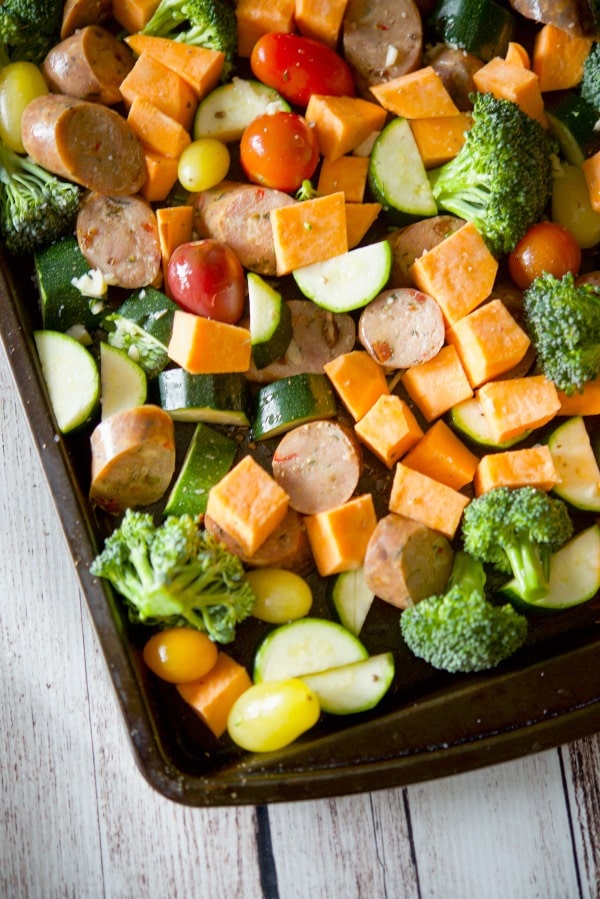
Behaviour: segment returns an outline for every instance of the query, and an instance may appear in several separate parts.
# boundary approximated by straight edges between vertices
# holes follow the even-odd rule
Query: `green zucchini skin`
[[[131,321],[156,340],[166,349],[169,342],[172,330],[174,313],[179,307],[161,291],[152,287],[145,287],[135,291],[118,307],[118,314]]]
[[[65,332],[74,325],[83,325],[88,331],[98,327],[105,310],[97,299],[84,296],[72,282],[73,278],[80,278],[90,271],[89,265],[82,253],[74,236],[69,236],[57,242],[34,252],[34,267],[39,289],[40,310],[44,329]]]
[[[204,514],[206,510],[210,488],[225,476],[232,466],[237,450],[237,445],[234,439],[200,421],[196,426],[182,464],[181,469],[168,497],[164,510],[164,516],[189,514],[193,516]]]
[[[191,374],[180,368],[170,368],[162,371],[158,376],[159,405],[176,421],[191,421],[227,425],[248,426],[250,422],[250,397],[248,383],[243,375],[239,373],[207,374]]]
[[[515,28],[515,18],[510,11],[492,0],[440,0],[430,18],[429,23],[444,43],[466,50],[486,62],[497,56],[504,57]]]
[[[333,390],[326,375],[311,373],[304,373],[285,378],[264,386],[258,392],[255,412],[251,433],[254,440],[261,440],[277,436],[292,428],[310,421],[334,417],[337,413],[337,404]]]
[[[595,111],[581,96],[573,91],[568,91],[560,95],[548,104],[546,111],[550,132],[557,140],[564,158],[573,165],[581,165],[587,156],[590,149],[594,148],[598,138],[595,129],[597,118]]]

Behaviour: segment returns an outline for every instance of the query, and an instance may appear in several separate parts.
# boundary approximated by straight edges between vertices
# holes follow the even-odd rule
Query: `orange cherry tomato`
[[[295,113],[282,111],[271,114],[258,115],[244,130],[240,144],[240,161],[246,175],[251,182],[290,193],[297,191],[303,181],[311,178],[319,162],[319,150],[316,135],[303,116]]]
[[[171,683],[187,683],[202,677],[210,671],[217,661],[218,647],[202,632],[192,628],[174,627],[154,634],[146,643],[143,650],[143,659],[147,666],[160,678]]]
[[[581,250],[574,236],[564,227],[554,222],[540,222],[531,227],[508,256],[508,266],[510,275],[517,286],[525,290],[536,278],[545,272],[560,278],[569,271],[577,276],[580,268],[582,255]]]

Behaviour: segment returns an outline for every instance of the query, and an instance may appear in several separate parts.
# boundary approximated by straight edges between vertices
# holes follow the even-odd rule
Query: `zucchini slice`
[[[443,42],[467,51],[486,62],[497,56],[504,57],[515,28],[515,19],[510,10],[492,0],[439,0],[429,22]]]
[[[250,406],[248,383],[242,373],[202,374],[192,374],[181,368],[170,368],[159,373],[158,379],[159,404],[176,421],[204,422],[223,425],[249,426],[250,422],[249,412]]]
[[[364,576],[364,567],[340,573],[334,580],[331,595],[331,600],[341,624],[358,637],[361,631],[369,611],[374,601],[374,594],[367,585]]]
[[[392,253],[390,244],[386,239],[375,243],[353,249],[345,253],[323,261],[302,267],[293,272],[294,280],[304,295],[321,307],[333,313],[344,313],[363,307],[384,289],[389,279],[392,263]]]
[[[51,404],[59,431],[64,434],[68,433],[84,425],[95,413],[99,403],[100,393],[100,376],[96,362],[89,350],[73,337],[59,331],[37,330],[33,334]]]
[[[600,589],[600,527],[596,523],[578,534],[551,556],[548,591],[533,601],[524,600],[514,578],[499,590],[500,595],[512,602],[517,607],[521,607],[526,610],[536,609],[548,611],[558,611],[568,609],[592,599]]]
[[[46,247],[36,250],[34,254],[34,267],[39,290],[40,308],[44,330],[65,331],[75,325],[83,325],[88,331],[98,326],[104,312],[104,305],[96,298],[85,296],[72,281],[86,275],[90,270],[88,263],[79,248],[76,238],[71,235]]]
[[[101,408],[101,416],[103,420],[115,414],[144,404],[147,398],[147,380],[145,372],[126,352],[103,341],[100,345]]]
[[[224,477],[232,466],[237,450],[237,444],[232,438],[203,423],[198,423],[194,431],[183,461],[181,469],[168,497],[164,511],[165,516],[188,514],[195,516],[205,513],[210,488]]]
[[[376,706],[391,686],[395,671],[394,658],[392,652],[385,652],[371,657],[324,671],[302,676],[301,680],[316,694],[322,711],[339,715],[352,714],[370,710]]]
[[[574,507],[585,511],[600,512],[600,470],[583,417],[578,416],[568,419],[559,425],[548,438],[547,444],[560,480],[553,488],[554,493]]]
[[[595,126],[597,118],[595,111],[581,96],[573,91],[568,91],[559,95],[557,100],[547,105],[546,112],[550,133],[556,138],[562,154],[567,161],[574,165],[582,165],[587,155],[587,149],[596,137]]]
[[[276,90],[253,79],[244,79],[235,76],[231,82],[218,86],[201,101],[196,112],[193,127],[193,140],[208,137],[216,138],[226,143],[239,140],[246,126],[259,115],[277,111],[290,111],[290,106]]]
[[[255,657],[253,676],[255,683],[280,680],[307,675],[367,659],[368,653],[362,642],[339,623],[323,619],[306,617],[281,626],[270,632],[261,643]]]
[[[452,428],[478,446],[494,449],[506,449],[522,441],[529,435],[530,431],[525,432],[511,439],[500,442],[494,441],[490,431],[489,425],[484,415],[477,397],[471,397],[459,403],[450,409],[448,416],[448,421]]]
[[[261,369],[284,356],[293,335],[292,318],[290,308],[279,293],[259,275],[250,271],[247,276],[249,307],[249,323],[253,360],[257,369]]]
[[[337,404],[333,390],[328,379],[324,374],[310,373],[304,373],[290,376],[261,387],[257,394],[256,409],[252,427],[252,439],[261,440],[277,436],[292,428],[310,421],[335,417],[337,413]]]
[[[438,210],[426,171],[408,120],[397,116],[385,126],[376,139],[369,161],[368,181],[375,200],[381,203],[389,218],[398,224],[407,224],[417,220],[437,215]]]

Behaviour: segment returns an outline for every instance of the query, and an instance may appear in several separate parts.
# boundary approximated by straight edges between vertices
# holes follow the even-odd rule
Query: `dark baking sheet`
[[[0,335],[100,642],[140,770],[151,785],[168,798],[192,806],[256,804],[331,796],[399,786],[461,772],[533,753],[600,731],[600,598],[566,613],[531,618],[529,643],[504,666],[482,676],[451,676],[435,672],[400,646],[397,611],[377,600],[361,637],[371,652],[395,649],[396,675],[392,689],[376,711],[343,719],[326,715],[312,732],[283,751],[253,756],[239,750],[225,739],[215,741],[170,685],[161,682],[147,671],[141,661],[141,647],[148,632],[129,626],[122,604],[107,584],[91,577],[88,569],[112,523],[97,517],[87,500],[89,449],[87,433],[69,439],[57,437],[32,338],[32,328],[39,326],[36,290],[29,265],[11,265],[0,250]],[[266,627],[251,619],[240,627],[234,653],[239,660],[248,663]],[[324,584],[314,580],[315,614],[328,609]]]

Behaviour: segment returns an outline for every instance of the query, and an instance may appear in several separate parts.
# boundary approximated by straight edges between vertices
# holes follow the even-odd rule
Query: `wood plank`
[[[600,894],[600,735],[596,735],[560,749],[564,760],[567,788],[572,810],[573,837],[579,860],[583,899],[596,899]]]

